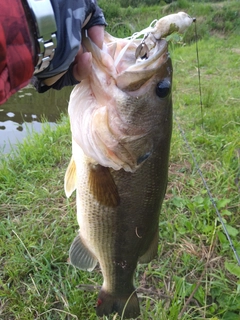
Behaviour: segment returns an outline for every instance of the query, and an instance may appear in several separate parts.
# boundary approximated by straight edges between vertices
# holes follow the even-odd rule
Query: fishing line
[[[202,128],[203,126],[203,106],[202,97],[201,80],[200,65],[198,45],[198,40],[197,27],[196,18],[193,18],[193,21],[195,25],[195,38],[196,48],[197,62],[198,78],[199,90],[200,104],[201,112],[202,124]]]
[[[203,184],[207,192],[209,198],[213,206],[224,231],[225,234],[227,238],[231,248],[237,260],[239,267],[240,265],[240,258],[236,250],[229,234],[226,227],[222,217],[217,207],[215,200],[214,200],[209,187],[208,186],[203,174],[200,168],[188,141],[186,137],[185,133],[180,124],[177,120],[175,116],[174,117],[177,124],[182,137],[191,156],[193,160],[195,166],[201,178]],[[196,48],[198,67],[199,92],[200,96],[200,102],[202,118],[202,127],[203,125],[203,111],[202,96],[201,83],[200,68],[199,61],[198,40],[197,35],[196,20],[194,17],[195,26]]]
[[[114,64],[116,68],[118,64],[122,58],[128,48],[133,41],[142,36],[144,40],[144,37],[154,30],[154,27],[156,23],[158,20],[156,19],[150,23],[149,27],[146,28],[138,32],[133,33],[132,35],[124,39],[129,40],[129,42],[123,47],[118,56],[115,60],[114,63]]]
[[[189,144],[184,131],[179,123],[176,119],[176,117],[175,117],[178,127],[183,139],[192,158],[195,166],[201,178],[203,184],[206,190],[210,200],[217,214],[219,220],[221,224],[225,234],[229,242],[231,248],[237,260],[239,267],[240,265],[240,258],[236,250],[229,234],[226,227],[222,217],[218,209],[215,201],[208,186],[203,174],[194,155],[192,150]]]

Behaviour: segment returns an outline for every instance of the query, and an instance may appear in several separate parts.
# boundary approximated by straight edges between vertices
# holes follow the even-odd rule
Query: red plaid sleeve
[[[26,18],[21,2],[21,0],[11,0],[11,2],[3,0],[0,0],[0,104],[4,103],[12,94],[28,84],[34,72],[33,57],[33,50],[30,35]]]

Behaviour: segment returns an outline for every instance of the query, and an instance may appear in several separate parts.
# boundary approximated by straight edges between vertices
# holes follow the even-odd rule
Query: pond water
[[[9,153],[16,143],[20,142],[29,134],[34,130],[35,131],[40,132],[44,122],[48,122],[51,126],[55,126],[58,119],[60,119],[60,114],[67,112],[69,98],[72,87],[65,88],[60,91],[50,90],[42,94],[37,93],[35,89],[30,86],[19,91],[15,94],[6,102],[2,105],[0,105],[0,153]]]

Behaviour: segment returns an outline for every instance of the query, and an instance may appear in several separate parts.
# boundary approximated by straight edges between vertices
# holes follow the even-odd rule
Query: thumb
[[[92,55],[90,52],[86,52],[82,53],[81,50],[80,50],[75,58],[73,69],[73,75],[76,80],[80,81],[86,78],[87,78],[90,73],[92,64]]]

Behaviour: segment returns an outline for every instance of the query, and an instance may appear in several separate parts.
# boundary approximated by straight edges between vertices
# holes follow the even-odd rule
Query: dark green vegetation
[[[168,5],[163,1],[145,0],[140,1],[134,0],[127,1],[123,0],[100,0],[98,1],[102,8],[109,24],[107,31],[120,37],[128,36],[134,32],[140,30],[151,23],[153,19],[158,19],[164,15],[184,11],[190,15],[197,18],[198,38],[210,39],[214,33],[215,34],[228,35],[229,33],[234,34],[240,34],[240,6],[239,1],[206,1],[202,0],[198,1],[197,0],[193,1],[183,0],[174,1]],[[186,32],[184,40],[186,43],[195,40],[195,35],[194,28]]]
[[[178,128],[179,123],[183,129],[224,220],[235,247],[240,255],[240,219],[239,214],[240,168],[240,72],[239,0],[214,3],[175,1],[171,5],[162,7],[157,6],[121,9],[121,15],[109,21],[109,28],[112,33],[129,31],[128,35],[147,26],[152,20],[166,14],[183,10],[197,17],[197,26],[200,39],[198,43],[202,86],[203,118],[199,102],[198,77],[194,25],[186,34],[182,42],[177,39],[170,47],[174,69],[173,97],[174,101],[174,123],[170,166],[169,185],[160,218],[159,256],[148,265],[139,265],[136,274],[136,284],[140,289],[142,313],[140,320],[158,319],[169,320],[185,319],[240,320],[240,270],[191,157]],[[94,309],[98,290],[84,292],[79,290],[79,284],[100,285],[102,280],[99,269],[91,273],[77,271],[67,263],[69,248],[78,228],[75,213],[75,199],[66,200],[63,189],[63,178],[71,153],[71,138],[67,121],[65,116],[56,131],[47,127],[44,133],[30,138],[16,150],[11,159],[1,161],[0,170],[0,320],[25,320],[36,319],[47,320],[72,319],[89,320],[96,319]]]

